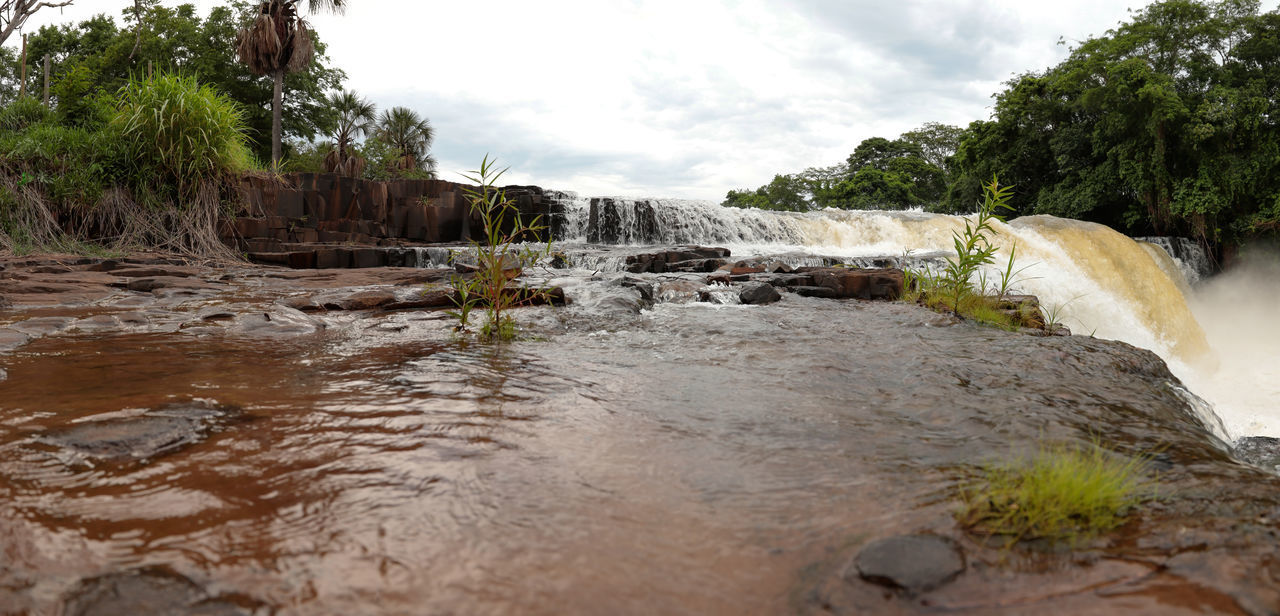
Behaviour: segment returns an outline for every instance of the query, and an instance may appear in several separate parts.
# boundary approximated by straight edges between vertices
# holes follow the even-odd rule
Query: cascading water
[[[995,265],[987,273],[987,281],[995,281],[1008,261],[1009,249],[1016,246],[1016,290],[1037,295],[1048,312],[1075,333],[1122,341],[1158,352],[1184,382],[1214,405],[1224,422],[1228,438],[1252,435],[1280,436],[1280,408],[1267,407],[1267,400],[1280,399],[1280,379],[1257,372],[1275,362],[1256,362],[1251,372],[1230,360],[1219,369],[1220,359],[1234,353],[1223,337],[1209,338],[1192,311],[1190,297],[1202,304],[1208,301],[1188,284],[1187,275],[1198,277],[1205,266],[1187,244],[1162,237],[1139,242],[1102,225],[1045,216],[1030,216],[995,225],[998,233],[993,242],[1000,246]],[[578,199],[565,206],[562,241],[636,245],[711,244],[729,247],[735,256],[788,255],[792,257],[850,260],[875,256],[935,255],[953,252],[952,233],[964,228],[964,218],[913,211],[854,211],[778,212],[725,208],[710,202],[649,199]],[[1218,384],[1226,365],[1252,385],[1224,391]]]

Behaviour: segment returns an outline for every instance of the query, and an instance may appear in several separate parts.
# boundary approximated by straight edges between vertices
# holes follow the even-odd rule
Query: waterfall
[[[1208,335],[1191,306],[1207,306],[1206,293],[1226,293],[1210,279],[1191,286],[1210,273],[1209,261],[1194,242],[1181,238],[1146,238],[1138,242],[1103,225],[1044,216],[1029,216],[996,225],[997,262],[986,271],[987,281],[997,280],[1015,246],[1016,290],[1038,296],[1046,309],[1075,333],[1122,341],[1157,352],[1188,387],[1216,407],[1229,438],[1251,435],[1280,436],[1280,409],[1272,402],[1280,398],[1280,373],[1275,372],[1274,348],[1280,348],[1280,335],[1269,319],[1276,303],[1261,302],[1258,315],[1248,314],[1234,320],[1249,323],[1252,335]],[[704,200],[575,198],[565,204],[560,236],[563,241],[632,245],[708,244],[729,247],[735,256],[776,256],[787,262],[817,261],[855,263],[870,257],[917,257],[912,262],[936,262],[938,255],[953,254],[952,232],[963,230],[966,218],[913,211],[848,211],[780,212],[726,208]],[[1234,361],[1240,339],[1264,340],[1250,362]],[[1238,309],[1252,303],[1220,297],[1215,306],[1226,304]],[[1241,324],[1233,322],[1215,329],[1237,331]],[[1233,292],[1255,295],[1260,291],[1232,287]]]

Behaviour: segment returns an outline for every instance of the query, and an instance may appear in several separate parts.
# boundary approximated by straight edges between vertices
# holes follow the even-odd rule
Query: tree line
[[[331,63],[320,35],[308,28],[298,0],[230,1],[201,16],[191,4],[163,7],[158,0],[136,0],[122,4],[123,24],[103,13],[76,24],[46,26],[25,38],[26,70],[19,50],[13,46],[0,47],[0,104],[11,105],[21,94],[40,97],[43,87],[42,60],[48,56],[52,67],[48,105],[58,120],[70,126],[89,126],[102,117],[101,107],[113,105],[119,90],[133,79],[157,73],[172,73],[191,78],[224,94],[242,108],[246,138],[262,167],[283,171],[329,171],[377,179],[396,177],[434,177],[436,160],[428,153],[435,136],[431,122],[414,110],[399,106],[379,112],[373,103],[343,87],[347,75]],[[344,0],[310,0],[309,10],[342,9]]]
[[[1185,235],[1217,248],[1280,230],[1280,11],[1263,12],[1256,0],[1164,0],[1133,13],[1130,19],[1103,35],[1081,42],[1056,66],[1015,76],[996,97],[992,116],[962,129],[931,124],[891,140],[874,138],[863,141],[842,165],[780,176],[756,191],[730,191],[724,204],[780,209],[917,207],[948,213],[971,211],[982,184],[993,177],[1015,186],[1014,215],[1045,214],[1099,222],[1134,235]]]

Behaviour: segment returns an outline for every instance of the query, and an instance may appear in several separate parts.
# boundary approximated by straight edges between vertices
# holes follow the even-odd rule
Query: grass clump
[[[1005,539],[1007,545],[1026,540],[1041,539],[1056,543],[1087,539],[1120,526],[1134,507],[1154,494],[1155,483],[1146,476],[1148,464],[1146,458],[1123,457],[1101,446],[1096,439],[1087,446],[1042,446],[1033,457],[991,464],[982,469],[981,477],[965,488],[963,494],[966,506],[960,516],[961,521],[972,533]]]

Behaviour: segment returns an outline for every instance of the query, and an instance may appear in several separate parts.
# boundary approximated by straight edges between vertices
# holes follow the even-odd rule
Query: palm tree
[[[376,130],[376,106],[352,91],[338,91],[330,94],[327,98],[329,106],[337,116],[337,123],[332,135],[337,148],[328,153],[324,160],[324,167],[326,171],[358,178],[362,174],[365,164],[365,159],[349,151],[356,138],[366,136]]]
[[[297,6],[301,0],[265,0],[259,4],[256,15],[251,24],[238,33],[237,57],[256,75],[271,75],[274,86],[272,105],[272,162],[278,167],[281,155],[281,137],[283,82],[285,74],[302,70],[310,64],[315,48],[306,22],[298,17]],[[339,12],[345,8],[348,0],[306,0],[309,12],[325,9]]]
[[[404,107],[395,107],[381,113],[375,133],[375,137],[394,150],[396,157],[392,164],[394,171],[411,171],[420,169],[434,175],[436,164],[435,158],[428,154],[435,133],[428,120],[419,116],[416,112]]]

